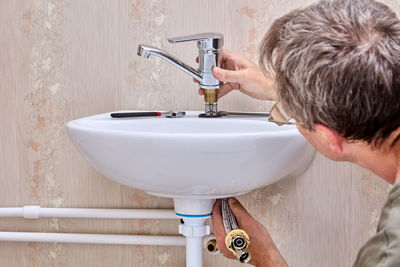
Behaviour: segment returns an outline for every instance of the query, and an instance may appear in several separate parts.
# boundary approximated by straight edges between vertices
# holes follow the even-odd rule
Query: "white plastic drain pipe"
[[[91,218],[114,219],[179,219],[173,209],[97,209],[75,208],[42,208],[39,206],[23,206],[25,207],[9,208],[0,208],[0,217],[23,217],[29,219],[37,219],[43,217],[68,218]]]
[[[186,246],[186,241],[184,236],[162,236],[140,235],[122,235],[100,234],[84,234],[62,233],[44,233],[22,232],[0,232],[0,241],[25,242],[44,242],[67,243],[75,243],[98,244],[113,244],[136,245],[152,245],[175,246]]]
[[[210,227],[205,224],[206,219],[202,218],[183,218],[184,224],[179,225],[179,232],[186,237],[186,267],[203,267],[202,251],[203,253],[203,237],[210,234]]]

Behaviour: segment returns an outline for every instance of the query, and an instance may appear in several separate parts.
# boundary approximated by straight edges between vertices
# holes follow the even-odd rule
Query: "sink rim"
[[[104,119],[99,125],[103,123],[109,124],[114,122],[131,122],[134,120],[150,120],[154,121],[161,120],[194,120],[199,119],[197,114],[204,113],[203,111],[186,111],[187,115],[183,118],[164,118],[156,117],[121,119],[115,119],[110,117],[111,112],[103,113],[89,116],[69,121],[66,125],[66,129],[73,129],[108,134],[112,133],[120,136],[145,137],[151,138],[152,137],[181,137],[190,138],[225,137],[223,138],[232,137],[252,137],[275,136],[286,136],[299,135],[300,133],[295,125],[287,125],[279,126],[272,122],[269,122],[266,117],[249,117],[245,116],[241,117],[202,118],[200,120],[205,120],[238,121],[242,123],[247,121],[249,124],[258,123],[267,123],[269,127],[273,127],[274,129],[268,129],[251,132],[197,132],[168,132],[158,131],[154,132],[150,131],[140,131],[121,129],[98,127],[86,124],[83,122],[98,119]],[[118,112],[127,112],[144,111],[142,110],[126,110],[122,111],[115,111]]]

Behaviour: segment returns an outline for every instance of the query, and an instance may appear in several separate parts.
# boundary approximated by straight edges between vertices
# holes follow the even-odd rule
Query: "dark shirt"
[[[400,181],[394,185],[389,194],[388,199],[382,211],[378,225],[376,234],[363,246],[359,252],[353,267],[400,267]]]

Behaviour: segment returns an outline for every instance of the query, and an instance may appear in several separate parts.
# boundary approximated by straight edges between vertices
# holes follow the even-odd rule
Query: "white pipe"
[[[210,230],[209,226],[205,224],[206,219],[200,218],[184,218],[184,224],[179,225],[179,232],[186,237],[186,267],[202,267],[203,259],[202,260],[203,244],[203,237],[210,234]]]
[[[186,267],[201,267],[203,266],[202,261],[203,263],[202,254],[203,249],[202,242],[203,238],[201,237],[186,237]]]
[[[73,208],[42,208],[39,206],[25,206],[21,208],[0,208],[0,217],[22,217],[32,219],[37,219],[41,217],[73,218],[102,218],[113,219],[111,218],[120,219],[176,219],[178,218],[174,210],[170,209],[95,209]]]
[[[43,233],[21,232],[0,232],[0,241],[25,242],[36,242],[75,243],[98,244],[114,244],[137,245],[152,245],[175,246],[185,246],[186,242],[184,237],[180,236],[161,236],[139,235],[119,235],[97,234],[83,234],[61,233]]]
[[[0,217],[22,217],[22,208],[0,208]]]

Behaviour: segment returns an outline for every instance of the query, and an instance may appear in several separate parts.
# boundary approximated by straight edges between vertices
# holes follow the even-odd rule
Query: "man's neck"
[[[373,172],[391,184],[393,184],[400,180],[400,140],[395,147],[385,146],[378,149],[366,144],[362,143],[358,144],[354,144],[351,154],[356,156],[351,157],[350,161],[367,169]]]
[[[399,140],[394,148],[394,152],[396,156],[397,160],[397,169],[395,177],[395,183],[399,181],[400,181],[400,142]]]
[[[395,182],[393,183],[397,183],[400,179],[400,172],[399,170],[396,174]]]
[[[400,181],[400,138],[400,129],[397,129],[394,134],[394,136],[392,140],[391,150],[393,151],[394,156],[396,160],[397,165],[396,170],[395,179],[394,183]]]

